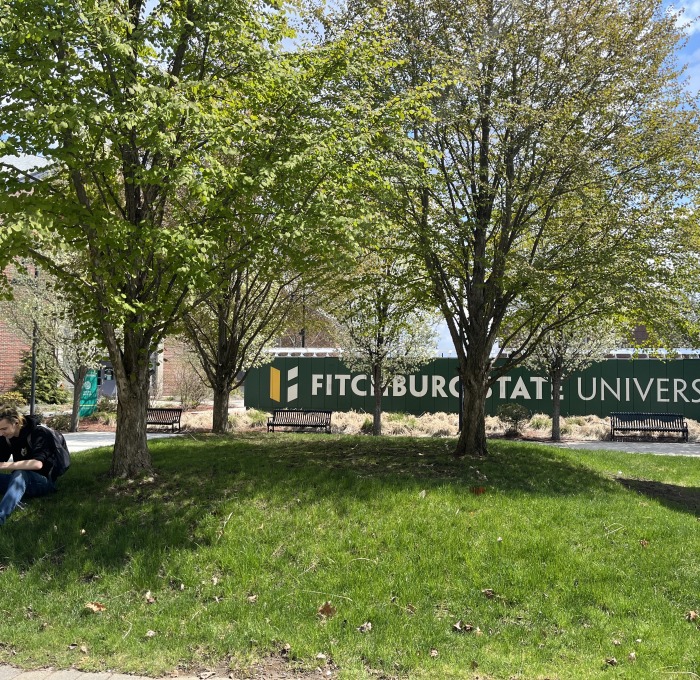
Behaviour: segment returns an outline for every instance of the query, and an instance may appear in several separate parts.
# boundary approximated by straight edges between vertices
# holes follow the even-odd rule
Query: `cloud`
[[[0,164],[10,165],[19,170],[25,171],[33,169],[37,169],[47,165],[48,161],[44,157],[25,155],[20,156],[0,156]]]
[[[696,33],[700,32],[700,21],[697,20],[700,18],[700,0],[694,0],[680,6],[673,4],[666,5],[668,10],[674,12],[679,11],[680,13],[677,18],[677,25],[685,30],[686,34],[690,36]]]

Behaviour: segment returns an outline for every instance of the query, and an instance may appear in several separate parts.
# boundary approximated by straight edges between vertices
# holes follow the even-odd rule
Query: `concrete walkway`
[[[10,666],[0,666],[0,680],[152,680],[152,678],[142,678],[139,676],[107,672],[101,672],[91,673],[75,670],[56,670],[48,669],[42,670],[26,671]],[[199,680],[194,676],[179,676],[177,680]]]
[[[647,453],[659,455],[688,456],[700,456],[700,442],[675,442],[633,441],[586,441],[566,442],[548,443],[552,445],[571,449],[594,450],[604,450],[621,451],[631,453]]]
[[[115,432],[78,432],[76,433],[64,433],[65,438],[70,452],[73,453],[89,449],[114,445],[115,437]],[[164,432],[162,433],[147,433],[148,440],[166,437],[177,436],[177,434]],[[4,680],[1,676],[0,680]]]

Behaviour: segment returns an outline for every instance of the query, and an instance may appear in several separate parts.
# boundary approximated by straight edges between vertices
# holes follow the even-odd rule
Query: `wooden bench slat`
[[[282,409],[278,410],[274,410],[272,416],[268,418],[267,427],[268,432],[275,432],[275,427],[309,428],[324,428],[328,434],[331,432],[331,421],[332,411],[321,410],[289,409]]]
[[[147,410],[146,425],[161,425],[170,426],[173,432],[175,431],[176,425],[179,433],[181,429],[181,419],[182,409],[159,407],[149,407]]]
[[[676,432],[682,434],[684,441],[688,441],[688,428],[686,420],[683,414],[661,413],[618,412],[614,412],[610,414],[611,434],[611,440],[614,441],[617,432]]]

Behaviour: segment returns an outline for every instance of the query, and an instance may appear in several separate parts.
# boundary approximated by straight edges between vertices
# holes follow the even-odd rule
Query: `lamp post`
[[[33,321],[32,342],[31,378],[30,395],[30,415],[34,416],[36,401],[36,389],[37,367],[37,356],[39,333],[38,324],[35,317]],[[35,264],[34,271],[34,278],[37,279],[39,274],[38,268]],[[35,305],[35,316],[37,312]]]

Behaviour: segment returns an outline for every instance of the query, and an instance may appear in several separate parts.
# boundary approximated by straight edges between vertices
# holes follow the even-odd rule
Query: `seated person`
[[[11,474],[0,474],[0,493],[4,494],[0,503],[0,525],[4,524],[7,519],[24,498],[43,496],[56,491],[56,478],[59,473],[56,464],[55,445],[51,429],[39,425],[35,417],[23,415],[14,407],[0,405],[0,473],[7,472]]]

